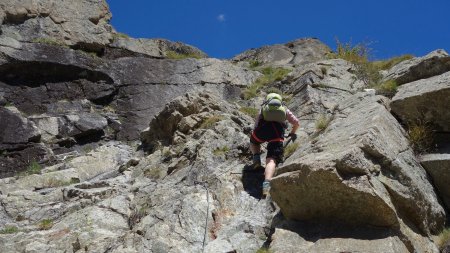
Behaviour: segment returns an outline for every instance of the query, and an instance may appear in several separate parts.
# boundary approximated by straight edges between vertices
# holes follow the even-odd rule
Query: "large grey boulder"
[[[426,79],[420,80],[410,83],[401,86],[392,100],[390,105],[393,113],[406,123],[427,123],[433,125],[434,130],[448,132],[450,132],[450,111],[448,110],[450,103],[450,72],[443,73],[444,74]]]
[[[445,222],[445,213],[439,202],[432,186],[427,179],[426,171],[422,168],[409,147],[404,131],[401,126],[386,108],[387,101],[381,97],[361,94],[361,93],[350,97],[340,103],[334,119],[323,133],[317,136],[313,143],[298,150],[279,168],[278,176],[273,179],[271,194],[274,201],[279,205],[284,216],[294,220],[316,220],[341,221],[359,226],[364,225],[372,225],[405,230],[401,216],[407,219],[420,229],[421,234],[438,233]],[[414,244],[415,239],[408,235],[410,241]]]
[[[311,38],[305,38],[292,41],[285,44],[279,44],[248,50],[234,57],[232,60],[236,62],[249,61],[255,61],[262,65],[277,65],[281,66],[289,64],[292,65],[298,65],[315,62],[320,60],[324,60],[331,51],[331,49],[317,39]]]
[[[41,135],[36,126],[33,122],[24,117],[17,108],[10,106],[5,107],[0,107],[0,129],[2,129],[0,136],[0,148],[1,150],[18,148],[21,145],[25,145],[30,142],[39,142]]]
[[[423,166],[431,176],[433,180],[434,184],[438,191],[440,196],[447,208],[447,210],[450,210],[450,188],[449,184],[450,176],[450,154],[429,154],[421,156],[420,162]]]
[[[434,76],[439,75],[445,72],[450,71],[450,57],[445,50],[440,49],[432,52],[422,57],[414,58],[410,60],[404,61],[394,66],[390,69],[383,72],[383,80],[395,80],[398,85],[400,85],[422,79],[428,78]]]
[[[39,143],[41,137],[41,133],[33,122],[29,120],[16,108],[12,106],[7,106],[5,107],[0,107],[0,178],[13,175],[16,172],[24,169],[32,163],[35,162],[40,162],[49,158],[51,154],[47,148]]]
[[[112,29],[108,21],[112,18],[107,4],[104,0],[61,1],[56,4],[52,0],[36,1],[5,0],[0,3],[0,23],[2,32],[1,37],[10,37],[19,41],[30,42],[51,42],[80,48],[97,51],[109,44],[112,39],[111,31]]]
[[[166,58],[170,53],[175,54],[173,53],[188,56],[192,56],[196,58],[205,58],[208,56],[206,54],[197,48],[180,42],[173,42],[168,40],[162,39],[145,39],[123,38],[115,38],[113,42],[109,46],[110,49],[107,49],[106,56],[112,58],[117,58],[123,56],[129,56],[134,54],[146,56],[156,58]]]

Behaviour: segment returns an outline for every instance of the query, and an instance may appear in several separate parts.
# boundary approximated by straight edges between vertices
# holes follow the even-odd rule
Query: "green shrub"
[[[320,114],[316,120],[315,125],[315,127],[317,131],[321,131],[325,130],[328,126],[331,120],[332,119],[325,114]]]
[[[213,152],[214,155],[216,156],[220,156],[225,154],[230,151],[230,148],[228,146],[224,146],[220,148],[216,148]]]
[[[219,121],[223,120],[223,117],[219,115],[214,115],[204,120],[200,126],[200,128],[207,129],[209,129],[213,127],[215,123],[219,122]]]
[[[39,229],[42,230],[48,230],[52,228],[53,226],[53,220],[49,219],[46,219],[42,220],[39,224]]]
[[[253,118],[256,118],[257,114],[258,116],[259,111],[260,110],[252,107],[242,107],[238,110],[248,115]]]
[[[299,143],[297,142],[296,142],[289,144],[284,150],[284,155],[286,158],[290,156],[298,149],[299,145]]]
[[[414,58],[414,56],[410,54],[406,54],[401,56],[391,58],[386,60],[376,61],[372,62],[372,63],[375,67],[376,68],[380,70],[386,70],[391,68],[401,62],[407,60]]]
[[[194,53],[183,54],[172,50],[170,50],[166,52],[166,57],[169,59],[183,59],[190,58],[201,59],[202,57],[201,55]]]
[[[438,235],[437,244],[440,250],[448,243],[450,243],[450,228],[446,228]]]
[[[13,234],[19,232],[19,229],[15,226],[5,226],[1,231],[0,229],[0,234]]]
[[[408,134],[410,143],[413,149],[418,153],[424,153],[428,151],[432,148],[433,140],[433,134],[431,129],[426,123],[418,122],[416,123],[410,124],[408,128]]]
[[[258,91],[265,86],[274,82],[283,80],[290,71],[289,69],[281,68],[266,67],[259,71],[264,75],[260,77],[255,81],[255,82],[247,87],[242,93],[242,95],[243,99],[247,100],[255,97],[258,95]]]
[[[30,175],[33,174],[40,174],[42,169],[41,165],[37,162],[36,161],[32,161],[28,166],[26,170],[26,174]]]

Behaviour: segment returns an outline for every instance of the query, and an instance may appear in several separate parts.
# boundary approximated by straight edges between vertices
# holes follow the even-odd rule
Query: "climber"
[[[262,193],[264,198],[269,194],[270,188],[270,183],[275,171],[276,165],[283,162],[283,155],[284,149],[283,145],[284,139],[284,133],[286,126],[286,120],[293,126],[288,136],[293,141],[295,141],[297,137],[296,132],[299,126],[299,121],[288,108],[285,107],[282,102],[282,96],[276,93],[271,93],[267,95],[265,100],[256,119],[255,125],[250,138],[250,149],[253,155],[253,162],[252,167],[257,168],[261,166],[261,150],[260,145],[265,142],[268,142],[267,149],[265,172],[264,171],[265,179],[262,186]]]

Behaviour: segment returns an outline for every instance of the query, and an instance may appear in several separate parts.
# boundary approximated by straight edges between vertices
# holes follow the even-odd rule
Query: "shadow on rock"
[[[376,240],[398,235],[398,234],[394,229],[372,226],[353,226],[346,223],[335,221],[296,221],[286,220],[280,212],[273,218],[272,227],[291,231],[297,234],[307,241],[314,243],[321,239],[332,238],[350,238],[362,240]]]
[[[251,196],[257,199],[262,199],[262,184],[264,180],[264,170],[263,168],[259,169],[254,169],[249,165],[245,165],[242,171],[242,178],[241,178],[243,185],[245,191]]]

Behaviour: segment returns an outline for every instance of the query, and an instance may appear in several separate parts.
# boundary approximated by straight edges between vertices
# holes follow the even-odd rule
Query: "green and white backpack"
[[[284,123],[287,117],[286,113],[286,109],[282,102],[282,96],[276,93],[271,93],[269,94],[268,94],[265,101],[262,105],[261,112],[262,112],[262,116],[265,121],[270,121]]]

